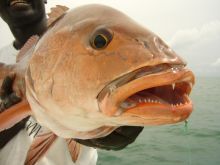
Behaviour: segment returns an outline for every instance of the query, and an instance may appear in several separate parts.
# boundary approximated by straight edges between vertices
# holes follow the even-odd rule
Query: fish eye
[[[113,34],[112,36],[112,34],[109,30],[105,29],[98,29],[100,30],[96,31],[92,37],[90,43],[91,41],[91,46],[95,49],[102,49],[106,48],[109,43],[111,42]]]

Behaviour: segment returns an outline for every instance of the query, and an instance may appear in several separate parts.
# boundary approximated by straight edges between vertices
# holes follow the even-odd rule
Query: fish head
[[[105,136],[120,126],[126,125],[131,126],[138,126],[170,124],[182,121],[187,119],[192,111],[192,103],[188,97],[194,83],[194,75],[186,66],[185,61],[181,58],[164,42],[154,33],[138,24],[130,18],[121,12],[106,6],[98,5],[88,5],[69,11],[52,26],[48,30],[38,42],[26,73],[27,97],[37,120],[43,125],[49,128],[61,137],[88,138],[95,138]]]

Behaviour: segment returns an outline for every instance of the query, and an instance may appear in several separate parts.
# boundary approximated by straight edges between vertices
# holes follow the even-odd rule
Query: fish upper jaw
[[[130,125],[139,126],[152,125],[169,124],[179,122],[187,119],[192,112],[193,106],[191,101],[188,96],[190,93],[195,80],[193,73],[182,65],[172,65],[162,64],[157,66],[151,67],[143,67],[123,76],[112,82],[101,91],[97,97],[99,105],[100,111],[104,114],[110,117],[115,117],[119,125]]]

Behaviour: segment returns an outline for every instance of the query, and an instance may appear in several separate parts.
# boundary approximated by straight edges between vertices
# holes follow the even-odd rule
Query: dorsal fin
[[[26,54],[30,49],[34,47],[34,44],[35,46],[38,40],[39,40],[39,36],[38,35],[34,35],[30,37],[26,42],[19,52],[16,59],[16,62],[19,62]]]
[[[51,12],[49,14],[48,12],[48,17],[49,17],[47,21],[47,25],[48,27],[52,24],[58,19],[65,14],[65,13],[69,8],[65,6],[60,5],[56,5],[56,7],[51,8]]]

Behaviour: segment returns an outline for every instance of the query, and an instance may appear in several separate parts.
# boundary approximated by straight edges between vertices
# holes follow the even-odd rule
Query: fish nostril
[[[139,42],[139,39],[135,38],[134,40],[137,42]]]
[[[144,46],[145,48],[149,48],[148,45],[149,44],[145,41],[143,41]]]
[[[137,38],[135,38],[135,41],[144,46],[144,48],[149,48],[147,41],[142,40]]]

